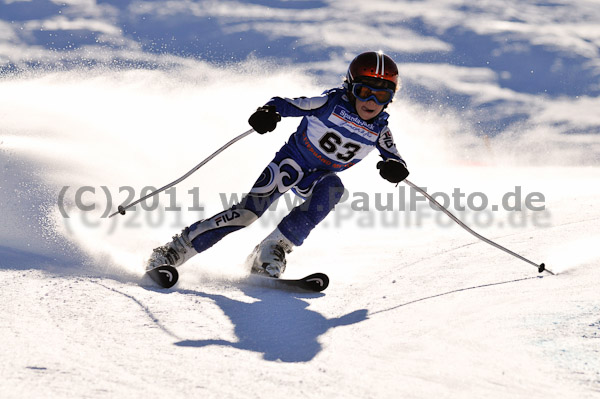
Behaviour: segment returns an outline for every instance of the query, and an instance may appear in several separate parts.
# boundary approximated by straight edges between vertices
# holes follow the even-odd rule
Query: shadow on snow
[[[222,295],[205,293],[194,291],[183,291],[186,293],[213,300],[223,311],[234,325],[234,331],[238,339],[234,342],[219,339],[209,340],[184,340],[174,344],[183,347],[200,348],[213,345],[223,346],[246,350],[263,354],[264,360],[290,362],[309,362],[323,349],[317,338],[332,328],[354,324],[367,320],[367,309],[361,309],[336,318],[329,319],[317,312],[308,309],[309,303],[300,298],[312,298],[324,296],[321,294],[292,294],[275,290],[268,290],[252,287],[242,287],[245,294],[258,300],[251,303],[234,300]]]

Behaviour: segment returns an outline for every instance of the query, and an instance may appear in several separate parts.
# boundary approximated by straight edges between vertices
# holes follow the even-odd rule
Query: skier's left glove
[[[275,106],[271,105],[267,105],[258,108],[249,118],[248,122],[252,127],[255,131],[261,134],[275,130],[277,123],[281,120],[281,116],[276,110]]]
[[[398,183],[402,181],[408,177],[409,173],[405,165],[401,162],[397,160],[393,159],[389,159],[385,161],[381,161],[377,163],[377,167],[382,178],[383,178],[393,183]]]

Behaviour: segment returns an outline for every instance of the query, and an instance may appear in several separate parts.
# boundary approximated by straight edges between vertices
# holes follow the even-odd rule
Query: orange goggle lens
[[[367,85],[359,83],[353,84],[352,93],[358,100],[363,101],[367,101],[371,100],[375,101],[379,105],[385,105],[392,101],[394,94],[393,90],[385,89],[376,89]]]

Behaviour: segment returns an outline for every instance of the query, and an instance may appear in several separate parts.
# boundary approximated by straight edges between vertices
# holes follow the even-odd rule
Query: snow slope
[[[71,1],[0,1],[0,171],[0,274],[2,278],[0,332],[2,345],[0,397],[241,397],[380,398],[481,397],[600,398],[600,251],[599,178],[598,59],[598,2],[478,2],[477,6],[455,1],[390,2],[266,1],[229,2]],[[224,143],[247,129],[247,116],[271,96],[317,95],[326,87],[337,85],[351,56],[376,44],[400,60],[405,89],[390,107],[392,130],[411,171],[410,180],[442,198],[458,189],[465,196],[450,208],[478,232],[557,273],[553,277],[474,238],[421,200],[409,211],[411,191],[404,186],[394,187],[377,176],[375,155],[340,175],[350,195],[289,258],[287,277],[299,277],[318,270],[329,274],[332,285],[322,294],[289,293],[247,284],[244,258],[289,209],[289,196],[247,230],[236,233],[180,268],[181,282],[173,290],[160,290],[142,278],[143,262],[151,250],[190,223],[220,211],[226,201],[248,189],[299,121],[286,119],[270,135],[252,135],[237,143],[172,191],[124,216],[106,218],[133,192],[137,198],[147,186],[161,187],[181,176]],[[544,209],[506,210],[532,195]],[[478,212],[474,210],[484,196],[490,202]],[[203,35],[190,35],[203,26]]]

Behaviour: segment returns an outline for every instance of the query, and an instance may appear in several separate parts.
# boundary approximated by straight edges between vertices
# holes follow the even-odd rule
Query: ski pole
[[[541,273],[545,271],[554,276],[553,272],[545,268],[544,262],[539,265],[508,249],[494,242],[479,234],[467,226],[447,209],[422,189],[406,179],[403,182],[423,195],[431,202],[435,205],[455,222],[465,230],[479,239],[505,252],[538,268],[538,272]]]
[[[157,190],[152,192],[145,196],[126,206],[122,205],[118,206],[118,211],[110,215],[109,218],[117,214],[125,215],[125,211],[129,208],[139,203],[144,200],[153,196],[181,182],[199,169],[222,152],[231,145],[245,137],[254,132],[254,129],[250,129],[231,140],[216,151],[197,165],[191,170],[180,178]]]

